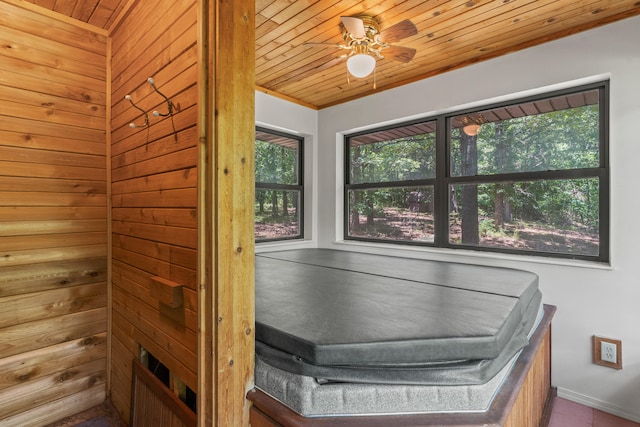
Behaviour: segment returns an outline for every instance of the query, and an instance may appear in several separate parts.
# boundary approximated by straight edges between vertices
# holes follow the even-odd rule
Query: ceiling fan
[[[406,19],[380,31],[378,19],[369,15],[359,15],[357,16],[341,16],[341,26],[344,44],[328,44],[339,49],[348,50],[349,52],[328,62],[317,70],[326,69],[346,60],[349,73],[357,78],[365,77],[374,71],[377,59],[387,58],[405,63],[411,61],[417,51],[413,48],[391,45],[391,44],[413,35],[417,34],[417,28],[410,20]],[[311,43],[307,45],[327,45],[328,43]]]

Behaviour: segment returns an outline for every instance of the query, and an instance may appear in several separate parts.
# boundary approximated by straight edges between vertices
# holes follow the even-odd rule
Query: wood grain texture
[[[19,29],[28,34],[43,35],[54,41],[64,41],[72,47],[96,53],[102,53],[107,37],[107,31],[95,26],[87,25],[80,21],[67,18],[63,14],[51,12],[49,5],[42,5],[42,7],[35,7],[23,0],[2,0],[6,5],[0,15],[3,25],[10,28]]]
[[[2,1],[0,8],[0,99],[5,107],[0,112],[0,250],[0,408],[3,426],[41,426],[103,401],[106,395],[107,261],[106,92],[106,34],[35,9],[22,2]]]
[[[103,358],[106,352],[106,333],[102,333],[92,336],[64,342],[57,345],[10,357],[4,358],[0,361],[0,389],[4,390],[36,379],[40,379],[57,372],[66,371],[72,369],[76,366],[85,364]]]
[[[91,284],[26,294],[3,298],[2,309],[6,314],[0,320],[0,328],[23,324],[42,319],[53,318],[83,310],[91,310],[106,306],[106,283]]]
[[[133,365],[131,426],[143,427],[169,426],[174,427],[197,427],[197,422],[196,414],[189,409],[178,397],[139,362],[134,359]]]
[[[62,371],[54,372],[50,375],[30,381],[28,385],[20,385],[16,390],[9,388],[0,392],[0,397],[6,409],[3,413],[7,416],[14,416],[38,406],[51,402],[62,397],[78,394],[97,385],[104,384],[106,359],[102,358]]]
[[[255,32],[254,49],[257,90],[312,108],[320,109],[432,76],[640,14],[640,4],[635,0],[539,0],[535,1],[443,0],[376,1],[350,0],[330,3],[320,0],[296,1],[259,1],[255,2]],[[393,60],[392,49],[382,50],[383,58],[377,60],[375,78],[371,75],[363,79],[347,78],[345,61],[337,61],[332,67],[325,66],[346,52],[330,46],[343,42],[339,25],[341,16],[357,16],[363,14],[373,16],[378,20],[382,31],[407,19],[416,25],[418,34],[395,41],[392,45],[416,50],[416,56],[408,63]],[[122,29],[122,16],[138,0],[28,0],[43,7],[74,19],[104,28],[124,31],[137,44],[145,35],[136,34],[135,29]],[[177,25],[160,36],[177,40],[184,37],[175,31],[188,25]],[[147,9],[136,14],[140,23],[159,14]],[[130,64],[138,59],[134,49],[120,53]],[[329,44],[324,46],[309,47],[308,42]],[[164,15],[160,15],[160,23],[165,21]]]
[[[111,85],[111,143],[110,148],[112,192],[112,301],[111,394],[113,403],[123,419],[130,419],[132,397],[131,360],[139,358],[141,346],[149,351],[177,377],[193,390],[197,389],[197,236],[197,172],[196,101],[197,97],[196,52],[193,48],[197,41],[196,23],[197,13],[195,0],[161,0],[152,7],[143,2],[133,2],[112,34]],[[180,285],[182,300],[178,307],[172,308],[166,294],[155,287],[154,277]],[[173,117],[152,117],[152,110],[167,111],[167,103],[147,82],[147,77],[153,77],[159,90],[171,99],[175,107]],[[130,129],[129,122],[142,123],[141,113],[123,98],[127,95],[150,115],[150,127]]]
[[[5,425],[9,426],[32,427],[41,427],[50,424],[52,420],[57,420],[62,419],[72,414],[76,414],[100,404],[105,401],[106,396],[104,384],[101,382],[90,388],[86,388],[79,393],[72,394],[15,415],[7,417],[2,420]]]
[[[371,4],[357,0],[338,2],[330,6],[320,1],[304,2],[257,2],[256,21],[256,80],[258,87],[268,93],[319,109],[402,85],[582,31],[640,13],[640,6],[635,0],[621,1],[554,1],[550,0],[522,2],[464,1],[382,1]],[[390,55],[377,61],[374,86],[374,74],[362,79],[351,78],[348,82],[345,61],[324,70],[324,65],[346,52],[329,46],[313,47],[304,44],[310,42],[343,43],[339,26],[341,16],[356,16],[360,14],[376,16],[383,30],[407,18],[416,24],[418,34],[399,41],[395,45],[416,49],[417,55],[407,64],[389,59]]]
[[[91,259],[84,259],[36,264],[31,264],[28,269],[21,265],[10,267],[2,267],[0,278],[0,298],[9,296],[56,289],[92,283],[105,282],[107,277],[106,266],[106,260],[102,257]]]
[[[151,284],[150,295],[158,300],[162,304],[168,305],[169,307],[173,309],[181,307],[183,303],[183,288],[180,284],[158,276],[151,277]]]
[[[200,28],[200,63],[199,80],[203,86],[199,99],[200,135],[199,182],[200,223],[199,232],[199,278],[201,286],[199,304],[201,336],[199,365],[203,374],[199,379],[198,396],[200,400],[199,424],[210,426],[249,426],[249,406],[244,394],[253,382],[254,348],[254,245],[253,227],[254,163],[253,159],[254,131],[254,58],[253,51],[255,2],[251,0],[199,2],[202,20]]]
[[[129,6],[131,2],[127,0],[30,0],[26,0],[36,5],[42,7],[82,22],[85,22],[93,26],[105,29],[110,28],[117,24],[121,13]]]

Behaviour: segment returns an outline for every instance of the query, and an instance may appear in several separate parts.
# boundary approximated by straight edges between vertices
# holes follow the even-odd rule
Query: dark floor
[[[640,427],[640,423],[635,423],[601,411],[587,407],[559,397],[555,397],[552,414],[548,427]],[[72,417],[68,417],[46,427],[103,427],[105,419],[110,427],[124,427],[125,425],[120,419],[116,411],[108,402],[99,406]],[[87,421],[95,420],[93,424]]]

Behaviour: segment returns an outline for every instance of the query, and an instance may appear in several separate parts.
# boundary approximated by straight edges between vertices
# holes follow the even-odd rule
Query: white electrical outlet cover
[[[601,345],[601,360],[606,362],[615,363],[617,362],[617,358],[616,345],[602,340]]]

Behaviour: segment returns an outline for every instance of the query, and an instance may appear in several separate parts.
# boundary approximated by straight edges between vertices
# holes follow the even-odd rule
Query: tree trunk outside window
[[[478,203],[477,185],[462,185],[462,192],[461,220],[462,234],[462,244],[479,244]],[[477,150],[477,136],[467,136],[464,132],[460,132],[460,145],[462,164],[462,176],[475,176],[478,170],[477,163],[478,159]]]

